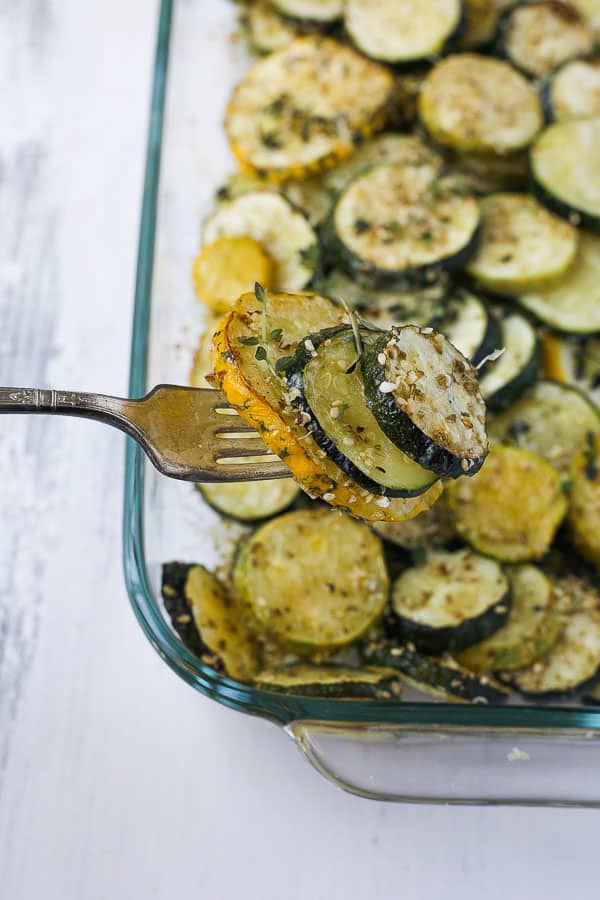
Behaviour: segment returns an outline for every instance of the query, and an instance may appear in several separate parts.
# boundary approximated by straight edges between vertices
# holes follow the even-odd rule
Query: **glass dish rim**
[[[132,607],[140,626],[159,655],[181,678],[201,692],[227,706],[284,725],[299,719],[352,725],[362,723],[425,726],[462,726],[473,730],[495,728],[579,729],[600,730],[600,710],[567,707],[523,706],[493,706],[421,702],[397,702],[366,700],[331,700],[299,697],[261,690],[220,675],[204,664],[182,644],[163,618],[154,599],[145,563],[143,495],[144,481],[144,461],[142,452],[135,442],[128,438],[126,452],[123,521],[123,559],[125,582]],[[129,397],[142,396],[146,391],[147,345],[150,317],[161,152],[172,18],[176,0],[161,0],[158,23],[138,248],[130,364]]]

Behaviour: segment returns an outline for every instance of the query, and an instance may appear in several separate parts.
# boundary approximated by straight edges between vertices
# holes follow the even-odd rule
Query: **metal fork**
[[[169,477],[196,482],[234,482],[289,477],[291,473],[278,457],[268,450],[255,430],[244,423],[219,391],[159,384],[141,399],[123,399],[91,393],[0,387],[0,413],[35,413],[65,415],[93,419],[118,428],[136,440],[159,471]]]

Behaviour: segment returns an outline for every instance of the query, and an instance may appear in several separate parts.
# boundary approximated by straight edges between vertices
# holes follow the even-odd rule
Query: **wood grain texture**
[[[189,896],[222,900],[259,897],[263,900],[374,900],[408,895],[420,900],[521,897],[595,898],[596,812],[399,807],[363,801],[336,791],[312,772],[281,730],[232,712],[196,694],[171,673],[146,642],[129,609],[121,576],[120,543],[123,437],[86,422],[5,417],[0,427],[0,900],[121,900]],[[0,83],[2,102],[0,145],[0,381],[117,393],[125,389],[139,208],[157,3],[139,0],[86,3],[76,0],[0,0]],[[185,5],[226,0],[178,0]]]

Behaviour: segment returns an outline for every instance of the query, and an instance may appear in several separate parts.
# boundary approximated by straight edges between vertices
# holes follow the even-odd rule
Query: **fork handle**
[[[37,413],[63,415],[94,419],[116,427],[139,440],[139,431],[129,417],[131,406],[137,402],[99,394],[30,388],[0,387],[0,413]]]

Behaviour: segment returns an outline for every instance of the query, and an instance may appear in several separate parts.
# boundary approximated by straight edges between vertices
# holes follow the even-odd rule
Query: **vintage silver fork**
[[[93,419],[118,428],[135,439],[159,471],[170,477],[197,482],[234,482],[287,477],[291,477],[290,471],[275,454],[268,451],[257,432],[240,419],[220,391],[159,384],[141,399],[122,399],[98,394],[52,390],[0,387],[0,413],[35,413],[65,415]]]

